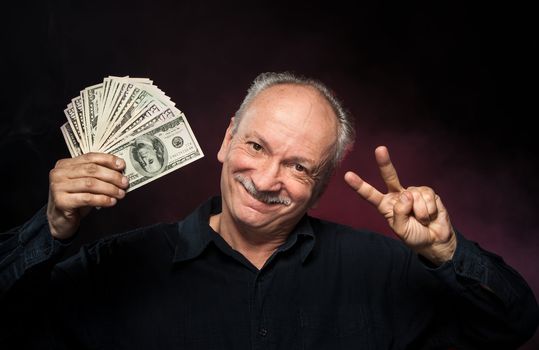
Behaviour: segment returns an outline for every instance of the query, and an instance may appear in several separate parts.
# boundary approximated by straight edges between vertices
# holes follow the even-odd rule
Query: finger
[[[413,207],[414,203],[413,195],[407,191],[403,191],[399,196],[398,200],[393,207],[393,229],[400,238],[404,239],[405,237],[403,236],[406,230]]]
[[[388,149],[384,146],[378,146],[375,151],[375,157],[380,170],[380,173],[383,179],[387,186],[388,192],[402,192],[403,188],[400,183],[396,170],[393,165],[390,159]]]
[[[70,193],[84,193],[101,194],[120,199],[125,196],[125,190],[114,185],[110,183],[99,180],[95,178],[79,178],[77,179],[65,181],[56,185],[53,189],[54,191]]]
[[[450,224],[449,215],[447,211],[447,210],[442,202],[440,197],[437,195],[435,195],[435,200],[438,212],[438,215],[441,219],[446,221],[449,226]]]
[[[356,174],[353,172],[349,171],[344,175],[345,182],[363,198],[376,207],[379,206],[383,198],[383,194],[381,193],[372,186],[363,180]]]
[[[426,207],[430,221],[431,221],[435,220],[438,214],[438,208],[436,204],[436,195],[434,191],[430,188],[425,186],[420,186],[422,187],[418,187],[418,189],[424,202],[425,202]]]
[[[102,153],[90,152],[74,158],[61,159],[56,163],[55,168],[63,168],[68,167],[79,164],[90,163],[95,163],[110,169],[121,170],[125,169],[125,161],[120,158],[110,154]]]
[[[413,213],[415,218],[422,224],[426,226],[430,223],[430,218],[426,203],[421,194],[416,188],[408,188],[407,190],[412,194],[413,198]]]
[[[103,194],[83,193],[64,193],[56,199],[57,208],[69,208],[71,209],[87,207],[109,207],[113,206],[117,203],[117,199]]]
[[[95,163],[83,163],[65,168],[53,169],[50,174],[50,181],[51,183],[64,181],[64,179],[93,178],[109,183],[121,188],[127,188],[128,184],[128,179],[117,170],[113,170]]]

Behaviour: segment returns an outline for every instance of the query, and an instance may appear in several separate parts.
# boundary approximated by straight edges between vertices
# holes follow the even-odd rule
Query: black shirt
[[[79,253],[63,262],[55,261],[63,243],[51,238],[44,210],[22,227],[2,235],[3,242],[0,246],[0,290],[2,294],[0,348],[12,348],[158,349],[381,349],[514,348],[532,335],[537,327],[539,311],[532,292],[520,276],[495,255],[485,251],[459,234],[457,250],[453,260],[437,268],[428,265],[399,241],[380,235],[305,216],[283,244],[259,270],[238,252],[233,250],[208,224],[210,215],[220,212],[220,198],[213,198],[180,223],[155,225],[104,239],[81,249]]]

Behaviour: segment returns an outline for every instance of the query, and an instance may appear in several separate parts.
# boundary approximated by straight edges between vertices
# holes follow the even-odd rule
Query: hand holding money
[[[125,162],[116,156],[100,153],[90,153],[69,159],[63,159],[57,162],[55,168],[51,170],[49,177],[49,199],[47,209],[47,216],[51,233],[57,239],[68,239],[77,231],[80,221],[89,211],[93,207],[109,207],[115,205],[118,199],[124,198],[128,183],[128,179],[121,173],[125,168]]]
[[[71,237],[77,231],[81,218],[87,214],[92,207],[108,207],[113,206],[130,191],[203,157],[203,154],[185,116],[165,94],[148,79],[144,78],[114,77],[106,77],[102,83],[91,86],[81,91],[79,96],[73,98],[64,111],[68,121],[60,128],[73,159],[61,159],[50,173],[49,201],[47,209],[50,231],[55,238],[64,239]]]
[[[107,77],[102,83],[91,86],[81,91],[79,96],[73,98],[64,111],[68,121],[60,128],[73,158],[89,152],[100,152],[117,155],[126,162],[125,173],[130,183],[128,192],[203,157],[203,154],[184,114],[176,108],[174,102],[147,78]]]

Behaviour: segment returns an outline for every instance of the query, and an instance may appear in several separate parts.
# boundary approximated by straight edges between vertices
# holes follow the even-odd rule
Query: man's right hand
[[[125,167],[125,161],[110,154],[98,153],[88,153],[75,158],[63,159],[57,162],[55,168],[50,171],[49,178],[49,197],[47,209],[47,216],[51,235],[58,239],[67,239],[74,235],[78,228],[82,218],[89,213],[92,207],[110,207],[115,205],[118,199],[124,198],[129,179],[121,174]]]

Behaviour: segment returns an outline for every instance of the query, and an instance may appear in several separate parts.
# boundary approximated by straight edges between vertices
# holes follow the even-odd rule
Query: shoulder
[[[392,237],[379,233],[364,229],[358,229],[345,225],[317,218],[311,217],[309,219],[315,235],[316,239],[322,243],[328,243],[332,242],[343,246],[343,248],[349,247],[354,249],[359,246],[364,247],[378,247],[393,250],[407,250],[406,246],[400,241]]]
[[[379,233],[363,229],[359,229],[333,222],[316,218],[310,218],[310,223],[313,229],[316,242],[312,252],[315,257],[332,260],[335,259],[344,264],[357,266],[359,264],[366,266],[378,265],[382,267],[391,268],[408,265],[417,259],[416,255],[398,239]]]

